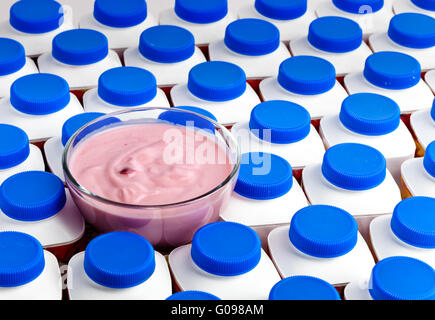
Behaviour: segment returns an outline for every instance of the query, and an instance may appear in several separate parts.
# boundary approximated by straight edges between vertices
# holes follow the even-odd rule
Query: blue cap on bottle
[[[397,90],[409,88],[415,86],[420,81],[421,67],[419,62],[415,58],[403,53],[388,51],[381,52],[378,52],[371,55],[366,59],[364,71],[364,77],[372,84],[379,87],[393,90]]]
[[[389,38],[398,44],[406,47],[419,49],[435,47],[435,19],[427,15],[416,13],[402,13],[393,17],[390,21],[388,32]]]
[[[212,114],[205,110],[201,108],[193,107],[186,106],[186,107],[180,106],[182,107],[175,107],[170,109],[175,109],[187,111],[188,112],[177,112],[172,110],[166,111],[160,114],[158,118],[161,120],[170,122],[177,125],[188,126],[192,126],[196,128],[207,130],[213,133],[215,132],[215,127],[213,123],[208,120],[203,118],[202,116],[206,117],[216,122],[217,122],[216,118]]]
[[[325,152],[322,165],[322,173],[325,179],[335,186],[348,190],[366,190],[374,188],[383,182],[386,176],[386,161],[383,155],[376,149],[366,145],[353,143],[344,143],[333,146]]]
[[[221,276],[234,276],[244,274],[256,267],[260,260],[261,256],[261,242],[258,235],[253,229],[241,224],[230,222],[216,222],[204,226],[197,231],[193,238],[191,250],[191,255],[192,259],[197,266],[208,273]]]
[[[45,73],[37,73],[24,76],[16,80],[11,87],[10,101],[12,106],[17,110],[23,113],[33,115],[42,115],[51,114],[61,110],[69,104],[71,98],[68,83],[62,78],[56,75]]]
[[[26,160],[30,153],[29,140],[27,134],[21,129],[17,127],[11,125],[5,124],[0,124],[0,136],[3,139],[0,139],[0,170],[8,169],[16,166]]]
[[[124,28],[125,27],[131,27],[142,23],[147,17],[147,5],[145,0],[95,0],[93,14],[95,19],[102,24],[112,27]]]
[[[343,101],[339,117],[342,124],[348,129],[356,133],[364,135],[375,136],[384,135],[392,132],[397,129],[400,123],[400,108],[396,102],[389,98],[378,94],[368,93],[358,93],[349,96]]]
[[[0,76],[11,74],[21,69],[25,65],[26,61],[25,51],[23,46],[18,42],[12,39],[6,38],[0,38]]]
[[[100,117],[105,115],[104,113],[90,112],[84,112],[86,113],[81,113],[73,116],[64,122],[62,129],[62,135],[61,140],[64,147],[70,138],[82,127],[88,123]]]
[[[337,290],[329,283],[321,279],[309,276],[294,276],[283,279],[274,285],[269,295],[269,300],[341,300]]]
[[[265,200],[278,198],[288,193],[292,187],[293,183],[293,171],[291,165],[284,159],[279,156],[270,153],[250,152],[242,155],[240,169],[238,179],[234,191],[238,194],[244,197],[257,200]]]
[[[310,24],[307,38],[309,43],[316,48],[324,51],[338,53],[349,52],[359,48],[363,40],[363,33],[361,27],[354,21],[347,18],[331,16],[321,17],[316,19]]]
[[[269,18],[279,20],[290,20],[298,18],[304,15],[307,10],[307,0],[296,0],[292,1],[284,0],[255,0],[255,6],[256,10],[262,15]]]
[[[0,246],[1,250],[0,261],[0,287],[17,287],[28,283],[34,280],[43,272],[45,265],[44,251],[39,241],[26,233],[6,231],[7,232],[0,232]]]
[[[397,256],[384,259],[378,262],[373,269],[369,285],[369,290],[370,294],[374,300],[435,300],[435,270],[427,264],[414,258]]]
[[[231,63],[220,61],[211,61],[201,63],[192,68],[189,73],[188,86],[189,91],[198,98],[209,101],[227,101],[235,99],[241,96],[246,91],[246,76],[244,71],[236,65]]]
[[[111,288],[128,288],[136,286],[146,281],[154,273],[155,267],[155,253],[153,247],[149,241],[141,236],[133,233],[125,232],[111,232],[99,236],[91,241],[88,245],[85,251],[84,264],[84,269],[89,278],[100,285]]]
[[[300,251],[311,256],[322,258],[329,258],[341,256],[349,252],[355,247],[358,237],[358,229],[356,221],[349,213],[337,207],[322,205],[312,205],[299,210],[292,218],[289,231],[289,238],[292,244]]]
[[[40,0],[36,1],[32,0],[22,0],[14,3],[10,9],[10,17],[9,21],[11,26],[17,30],[26,33],[37,34],[49,32],[59,28],[64,23],[64,13],[62,5],[56,1],[50,0]]]
[[[384,4],[384,0],[332,0],[333,4],[338,8],[344,11],[351,13],[358,14],[362,14],[373,13],[378,11],[382,8]]]
[[[432,141],[427,147],[425,153],[423,161],[423,165],[425,169],[431,176],[435,178],[435,141]]]
[[[431,117],[434,122],[435,120],[435,99],[434,99],[430,114],[431,114]]]
[[[146,29],[141,35],[139,43],[139,50],[142,55],[149,60],[161,63],[174,63],[187,60],[195,53],[195,39],[191,32],[181,27],[169,25],[160,25]]]
[[[416,5],[416,6],[425,10],[434,11],[435,11],[435,0],[411,0],[412,3]]]
[[[228,11],[228,5],[227,0],[206,0],[208,1],[200,0],[175,0],[175,5],[174,9],[177,16],[182,19],[189,22],[194,23],[198,23],[203,24],[210,23],[218,21],[222,19],[227,15]]]
[[[142,105],[154,99],[157,94],[157,86],[156,79],[152,73],[144,69],[133,67],[118,67],[116,68],[110,69],[101,74],[98,81],[98,94],[100,98],[106,102],[116,106],[131,107]]]
[[[89,65],[103,60],[109,54],[108,41],[105,35],[97,31],[88,29],[76,29],[65,31],[59,34],[53,39],[52,48],[52,54],[55,59],[63,63],[70,65]]]
[[[165,300],[216,300],[220,300],[219,298],[209,293],[204,292],[200,291],[181,291],[183,292],[178,292],[172,295]]]
[[[229,24],[226,29],[224,41],[226,46],[231,50],[239,54],[253,56],[265,55],[274,52],[279,47],[280,41],[280,34],[278,28],[271,23],[260,19],[240,19]]]
[[[0,187],[0,208],[4,214],[13,219],[21,221],[38,221],[46,219],[53,216],[64,208],[66,201],[66,195],[63,182],[55,175],[47,172],[39,171],[26,171],[12,176],[5,180]]]
[[[428,248],[435,248],[435,198],[427,197],[412,197],[402,201],[396,205],[391,220],[391,229],[396,236],[403,241],[415,247]]]
[[[276,100],[272,100],[261,103],[254,108],[251,112],[249,127],[252,133],[261,139],[274,143],[283,144],[288,144],[303,140],[310,133],[311,125],[311,120],[310,115],[306,109],[299,105],[288,101]]]
[[[307,95],[312,95],[321,94],[326,92],[333,88],[336,82],[336,74],[334,66],[328,61],[324,59],[312,56],[295,56],[285,60],[280,64],[278,76],[278,83],[285,89],[296,94]]]

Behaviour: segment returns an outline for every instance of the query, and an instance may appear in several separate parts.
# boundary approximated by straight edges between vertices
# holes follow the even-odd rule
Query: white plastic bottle
[[[201,291],[183,291],[175,293],[166,299],[167,300],[174,300],[178,301],[187,300],[220,300],[219,298],[211,294]]]
[[[414,12],[429,15],[435,18],[435,1],[433,0],[395,0],[393,4],[393,9],[396,15],[397,14],[398,14],[406,12]]]
[[[269,295],[269,300],[334,300],[341,300],[339,293],[332,285],[325,281],[315,277],[307,276],[293,276],[291,277],[285,278],[277,283],[272,289]]]
[[[415,136],[415,142],[417,146],[417,150],[416,155],[420,157],[424,156],[425,151],[427,147],[431,142],[435,140],[435,99],[432,108],[418,111],[410,115],[410,125],[413,132]]]
[[[435,94],[435,70],[429,70],[425,75],[425,80],[426,82]]]
[[[68,265],[67,283],[69,298],[73,300],[165,300],[172,292],[172,286],[168,266],[163,255],[154,250],[149,241],[138,235],[127,232],[113,232],[99,236],[91,241],[84,252],[79,253],[72,257]]]
[[[169,263],[177,289],[182,291],[195,290],[208,292],[224,300],[266,300],[274,284],[280,280],[279,275],[270,259],[261,247],[261,242],[255,231],[248,227],[237,223],[227,222],[218,222],[204,226],[195,233],[192,244],[182,246],[172,251],[169,256]]]
[[[0,37],[6,37],[18,41],[24,46],[26,54],[33,57],[38,56],[51,50],[51,44],[54,37],[58,34],[64,31],[69,30],[74,28],[73,21],[73,12],[70,6],[64,5],[52,0],[23,0],[15,2],[11,7],[9,14],[9,20],[0,23]]]
[[[2,258],[0,264],[0,300],[61,300],[62,296],[62,280],[58,262],[55,256],[49,252],[44,250],[38,240],[31,236],[20,232],[0,232],[0,246],[2,249]]]

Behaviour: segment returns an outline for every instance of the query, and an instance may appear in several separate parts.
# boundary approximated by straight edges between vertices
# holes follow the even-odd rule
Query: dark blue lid
[[[322,258],[331,258],[341,256],[349,252],[355,247],[358,237],[358,229],[356,221],[353,216],[341,209],[336,207],[323,205],[312,205],[299,210],[292,218],[289,231],[289,238],[292,244],[300,251],[311,256]]]
[[[23,113],[33,115],[42,115],[51,114],[61,110],[69,104],[71,98],[68,83],[62,78],[56,75],[45,73],[37,73],[24,76],[18,79],[12,84],[10,94],[10,101],[12,106],[17,110]]]
[[[431,110],[431,117],[433,120],[434,122],[435,120],[435,100],[434,98],[433,104]]]
[[[17,127],[11,125],[5,124],[0,124],[0,137],[2,137],[0,140],[0,170],[11,168],[18,165],[27,159],[30,153],[29,140],[27,134],[21,129]]]
[[[359,48],[363,40],[363,33],[361,27],[354,21],[347,18],[331,16],[317,18],[310,23],[308,34],[308,42],[313,46],[318,49],[329,52],[336,52],[338,53],[349,52]]]
[[[195,53],[195,39],[191,32],[181,27],[169,25],[160,25],[146,29],[140,36],[139,49],[140,53],[146,58],[153,61],[161,63],[174,63],[187,60]]]
[[[0,259],[0,287],[15,287],[23,285],[32,281],[38,277],[43,272],[45,265],[44,251],[39,241],[33,237],[27,234],[19,232],[11,232],[0,232],[0,246],[1,250]]]
[[[189,91],[198,98],[209,101],[227,101],[235,99],[242,95],[246,89],[246,76],[244,71],[236,65],[231,63],[220,61],[211,61],[201,63],[192,68],[189,73],[188,86]]]
[[[73,116],[64,122],[62,129],[62,135],[61,140],[64,147],[69,139],[82,127],[88,123],[100,117],[105,115],[104,113],[90,112],[84,112],[86,113],[81,113]]]
[[[226,16],[228,12],[228,5],[227,0],[206,0],[208,1],[200,0],[175,0],[175,12],[178,17],[186,21],[193,23],[199,23],[203,24],[215,22],[220,20]]]
[[[384,0],[332,0],[333,4],[338,8],[344,11],[356,14],[363,14],[376,12],[383,8]]]
[[[256,267],[260,260],[262,254],[261,249],[261,243],[258,235],[253,229],[241,224],[230,222],[216,222],[204,226],[197,231],[193,238],[191,250],[191,255],[192,259],[197,266],[203,270],[209,273],[220,276],[234,276],[244,274]]]
[[[370,294],[374,300],[435,300],[435,270],[427,264],[411,257],[398,257],[389,257],[378,262],[375,266],[372,271],[369,288]]]
[[[157,94],[157,84],[156,79],[152,73],[144,69],[133,67],[118,67],[116,68],[110,69],[101,74],[98,81],[98,94],[100,98],[106,102],[117,106],[132,107],[141,105],[151,101]]]
[[[416,6],[426,10],[433,11],[435,11],[435,0],[412,0],[410,1],[416,5]]]
[[[293,171],[291,165],[284,159],[276,155],[268,153],[251,152],[242,155],[240,169],[238,179],[234,191],[238,194],[244,197],[257,200],[266,200],[280,197],[288,193],[292,187],[293,183]]]
[[[415,86],[420,81],[421,67],[419,62],[415,58],[403,53],[388,51],[374,53],[366,59],[364,71],[364,77],[372,84],[379,87],[393,90],[397,90],[409,88]]]
[[[219,298],[209,293],[204,292],[200,291],[181,291],[183,292],[178,292],[172,295],[165,300],[216,300],[220,300]]]
[[[312,95],[321,94],[326,92],[333,88],[336,82],[336,74],[334,66],[328,61],[324,59],[312,56],[297,56],[286,59],[282,62],[279,68],[278,79],[279,84],[285,89],[294,93],[304,95]]]
[[[427,15],[416,13],[403,13],[395,16],[390,20],[388,35],[390,39],[400,45],[411,48],[430,48],[435,46],[435,19]]]
[[[86,65],[95,63],[100,61],[107,57],[109,51],[108,44],[108,40],[105,35],[97,31],[88,29],[76,29],[65,31],[57,35],[53,40],[52,54],[54,58],[63,63],[71,65]]]
[[[403,241],[415,247],[428,248],[435,248],[435,198],[425,197],[412,197],[404,200],[397,204],[394,210],[391,220],[391,229],[396,236]]]
[[[309,276],[294,276],[283,279],[274,285],[269,295],[269,300],[341,300],[337,290],[329,283],[321,279]]]
[[[435,178],[435,141],[433,141],[426,147],[423,163],[423,165],[425,169],[431,176]]]
[[[23,46],[18,42],[12,39],[6,38],[0,38],[0,76],[11,74],[21,69],[25,65],[26,61],[25,51]]]
[[[311,120],[310,115],[306,109],[299,105],[288,101],[276,100],[272,100],[261,103],[254,108],[251,113],[249,127],[252,133],[261,139],[274,143],[287,144],[303,140],[310,133],[311,125]]]
[[[396,102],[389,98],[378,94],[368,93],[358,93],[349,96],[343,101],[339,117],[342,124],[348,129],[354,132],[365,135],[374,136],[384,135],[392,132],[397,129],[400,123],[400,108]]]
[[[26,171],[12,176],[5,180],[0,187],[0,208],[4,214],[13,219],[21,221],[39,221],[53,216],[64,208],[66,201],[66,195],[63,182],[55,175],[47,172],[39,171]]]
[[[280,41],[280,34],[278,28],[271,23],[260,19],[239,19],[229,24],[226,29],[224,41],[226,46],[231,50],[242,55],[255,56],[268,54],[274,52],[279,47]]]
[[[207,130],[213,133],[215,132],[215,125],[208,120],[203,118],[202,115],[214,121],[217,121],[213,115],[207,111],[203,109],[195,107],[175,107],[171,109],[176,109],[183,110],[189,112],[179,112],[170,110],[164,112],[159,115],[158,119],[165,121],[178,125],[187,126],[192,126],[196,128]]]
[[[291,1],[285,0],[255,0],[255,6],[256,10],[262,15],[269,18],[279,20],[289,20],[298,18],[305,14],[307,10],[307,0],[295,0]]]
[[[145,0],[95,0],[93,14],[96,20],[101,23],[108,26],[121,28],[126,27],[131,27],[142,23],[147,17],[147,5]]]
[[[88,245],[85,251],[84,264],[84,269],[89,278],[100,285],[111,288],[127,288],[136,286],[146,281],[154,273],[155,267],[155,253],[153,247],[149,241],[141,236],[133,233],[125,232],[111,232],[99,236],[91,241]]]
[[[217,120],[215,116],[210,112],[204,109],[198,107],[186,106],[177,106],[172,108],[177,109],[184,110],[194,112],[206,117],[216,122],[217,122]]]
[[[322,173],[326,180],[338,187],[349,190],[366,190],[374,188],[383,182],[386,176],[386,161],[383,155],[376,149],[366,145],[353,143],[342,143],[334,146],[327,150],[324,156],[322,166]]]
[[[32,0],[22,0],[14,3],[10,9],[10,17],[9,21],[11,26],[17,30],[26,33],[36,34],[49,32],[59,28],[64,23],[64,14],[62,5],[56,1],[50,0],[40,0],[36,1]]]
[[[110,128],[117,126],[121,121],[120,119],[114,116],[109,116],[111,117],[104,117],[103,119],[93,120],[89,120],[89,122],[94,122],[91,124],[86,124],[84,128],[77,135],[73,140],[73,146],[77,145],[81,140],[85,138],[92,133],[101,130],[102,132],[102,128],[107,127],[112,127]],[[77,128],[76,132],[74,134],[79,130],[81,128]],[[68,139],[66,143],[68,143]]]

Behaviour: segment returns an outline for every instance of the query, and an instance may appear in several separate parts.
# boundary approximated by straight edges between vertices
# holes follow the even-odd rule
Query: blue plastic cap
[[[189,22],[194,23],[204,24],[211,23],[218,21],[222,19],[227,15],[228,11],[228,5],[227,0],[206,0],[208,1],[200,0],[175,0],[175,5],[174,10],[177,16],[182,19]]]
[[[304,15],[307,10],[307,0],[295,0],[291,1],[285,0],[255,0],[255,6],[256,10],[262,15],[269,18],[279,20],[290,20],[298,18]]]
[[[325,93],[333,88],[336,82],[336,74],[334,66],[328,61],[324,59],[312,56],[295,56],[285,60],[280,64],[278,76],[278,83],[285,89],[296,94],[307,95],[313,95]]]
[[[333,4],[338,8],[344,11],[351,13],[358,14],[362,14],[373,13],[378,11],[382,8],[384,4],[384,0],[332,0]]]
[[[191,32],[181,27],[169,25],[159,25],[145,30],[140,36],[139,49],[140,53],[146,58],[153,61],[161,63],[174,63],[187,60],[195,53],[195,39]]]
[[[238,179],[234,191],[238,194],[244,197],[257,200],[265,200],[278,198],[288,193],[292,187],[293,183],[293,171],[291,165],[284,159],[279,156],[268,153],[250,152],[242,155]]]
[[[10,9],[10,17],[9,21],[11,26],[17,30],[26,33],[37,34],[49,32],[57,29],[64,23],[64,14],[62,5],[55,1],[51,0],[40,0],[36,1],[32,0],[22,0],[14,3]]]
[[[337,290],[329,283],[321,279],[309,276],[294,276],[283,279],[274,285],[269,295],[269,300],[341,300]]]
[[[21,221],[38,221],[46,219],[55,215],[64,208],[66,201],[66,195],[63,182],[55,175],[47,172],[39,171],[26,171],[12,176],[5,180],[0,187],[0,208],[4,214],[13,219]]]
[[[421,67],[419,62],[415,58],[403,53],[388,51],[373,53],[366,60],[363,74],[367,81],[378,87],[394,90],[406,89],[415,86],[420,81]]]
[[[299,210],[292,218],[289,231],[289,238],[292,244],[300,251],[308,255],[321,258],[331,258],[341,256],[349,252],[355,247],[358,237],[358,229],[356,221],[349,213],[337,207],[322,205],[312,205]]]
[[[4,38],[0,38],[0,76],[8,75],[14,73],[19,70],[25,65],[26,61],[25,51],[23,46],[18,42],[12,39]]]
[[[177,109],[194,112],[206,117],[216,122],[217,122],[217,120],[215,116],[210,112],[204,109],[198,107],[186,106],[175,106],[177,107],[173,107],[173,109]]]
[[[331,16],[318,18],[311,22],[308,33],[308,42],[313,46],[318,49],[328,52],[340,53],[349,52],[359,48],[363,40],[363,33],[361,27],[354,21],[347,18]]]
[[[98,22],[111,27],[120,28],[131,27],[142,23],[147,17],[147,5],[145,0],[95,0],[93,13],[94,17]]]
[[[246,91],[246,76],[244,71],[236,65],[231,63],[220,61],[210,61],[201,63],[192,68],[189,73],[188,86],[189,91],[195,96],[201,99],[209,101],[227,101],[235,99],[241,96]]]
[[[112,116],[108,117],[104,117],[103,119],[93,120],[88,121],[94,123],[90,124],[86,124],[84,128],[75,137],[73,142],[73,146],[77,145],[81,140],[85,138],[90,134],[97,131],[102,130],[102,128],[111,126],[111,128],[117,126],[121,121],[119,118]],[[70,136],[70,138],[66,143],[72,138]],[[77,132],[81,128],[78,128]]]
[[[428,248],[435,248],[435,198],[425,197],[412,197],[402,201],[395,206],[391,221],[391,229],[396,236],[403,241],[415,247]]]
[[[283,144],[288,144],[303,140],[310,133],[311,125],[311,120],[310,115],[306,109],[299,105],[288,101],[274,100],[261,103],[252,110],[250,118],[249,127],[252,133],[261,139],[274,143]]]
[[[159,115],[158,119],[165,121],[178,125],[187,126],[192,126],[199,129],[207,130],[213,133],[215,132],[215,125],[208,120],[203,118],[202,116],[206,117],[216,122],[217,122],[216,118],[212,114],[205,110],[200,108],[194,107],[175,107],[171,109],[176,109],[183,110],[189,112],[178,112],[170,110],[164,112]]]
[[[111,288],[128,288],[136,286],[146,281],[154,273],[155,267],[155,253],[152,245],[148,240],[139,235],[127,232],[113,232],[101,235],[91,241],[88,245],[85,251],[84,264],[84,269],[89,278],[100,285]]]
[[[342,124],[348,129],[359,134],[371,136],[376,136],[388,134],[396,130],[400,123],[400,109],[397,103],[391,99],[381,95],[370,93],[358,93],[349,96],[343,101],[339,117]]]
[[[424,157],[423,161],[423,165],[425,169],[431,176],[435,178],[435,141],[433,141],[427,146]]]
[[[278,28],[271,23],[260,19],[240,19],[229,24],[226,29],[224,41],[226,46],[231,50],[239,54],[253,56],[265,55],[274,52],[279,47],[280,41],[280,34]]]
[[[372,271],[369,288],[370,294],[374,300],[435,300],[435,270],[427,264],[419,260],[408,257],[391,257],[379,261],[375,266]]]
[[[33,237],[27,234],[19,232],[0,232],[0,246],[1,250],[0,259],[0,287],[17,287],[28,283],[34,280],[43,272],[45,265],[44,251],[39,241]]]
[[[88,29],[75,29],[71,30],[65,31],[57,35],[53,40],[52,54],[55,59],[63,63],[70,65],[89,65],[100,61],[107,57],[109,51],[108,44],[108,40],[105,35],[97,31]]]
[[[101,74],[98,83],[98,94],[100,98],[106,102],[116,106],[131,107],[142,105],[154,99],[157,94],[157,84],[155,76],[147,70],[135,67],[119,67],[110,69]]]
[[[398,44],[406,47],[419,49],[435,47],[435,19],[427,15],[416,13],[402,13],[393,17],[390,21],[388,32],[389,38]]]
[[[416,5],[416,6],[421,8],[425,10],[434,11],[435,11],[435,0],[411,0],[412,3]]]
[[[432,112],[430,112],[432,120],[435,121],[435,98],[432,106],[431,111]]]
[[[383,182],[386,176],[386,161],[383,155],[376,149],[366,145],[353,143],[344,143],[333,146],[325,152],[322,165],[322,173],[326,180],[338,187],[348,190],[366,190],[374,188]]]
[[[185,300],[222,300],[217,297],[209,293],[204,292],[200,291],[183,291],[174,294],[167,298],[166,300],[180,300],[178,301]]]
[[[12,106],[17,110],[23,113],[33,115],[42,115],[51,114],[61,110],[69,104],[71,97],[68,83],[62,78],[56,75],[43,73],[37,73],[24,76],[18,79],[12,84],[10,92],[10,101]]]
[[[255,268],[259,262],[261,257],[261,242],[259,237],[253,229],[241,224],[230,222],[216,222],[204,226],[197,231],[193,238],[191,250],[191,255],[192,259],[197,266],[203,270],[209,273],[220,276],[234,276],[244,274]]]
[[[11,125],[5,124],[0,124],[0,137],[2,137],[0,140],[0,170],[8,169],[16,166],[26,160],[30,153],[29,140],[27,134],[21,129],[17,127]]]
[[[64,147],[69,139],[82,127],[88,123],[100,117],[105,115],[104,113],[90,112],[84,112],[86,113],[81,113],[73,116],[64,122],[62,129],[62,135],[61,140]]]

